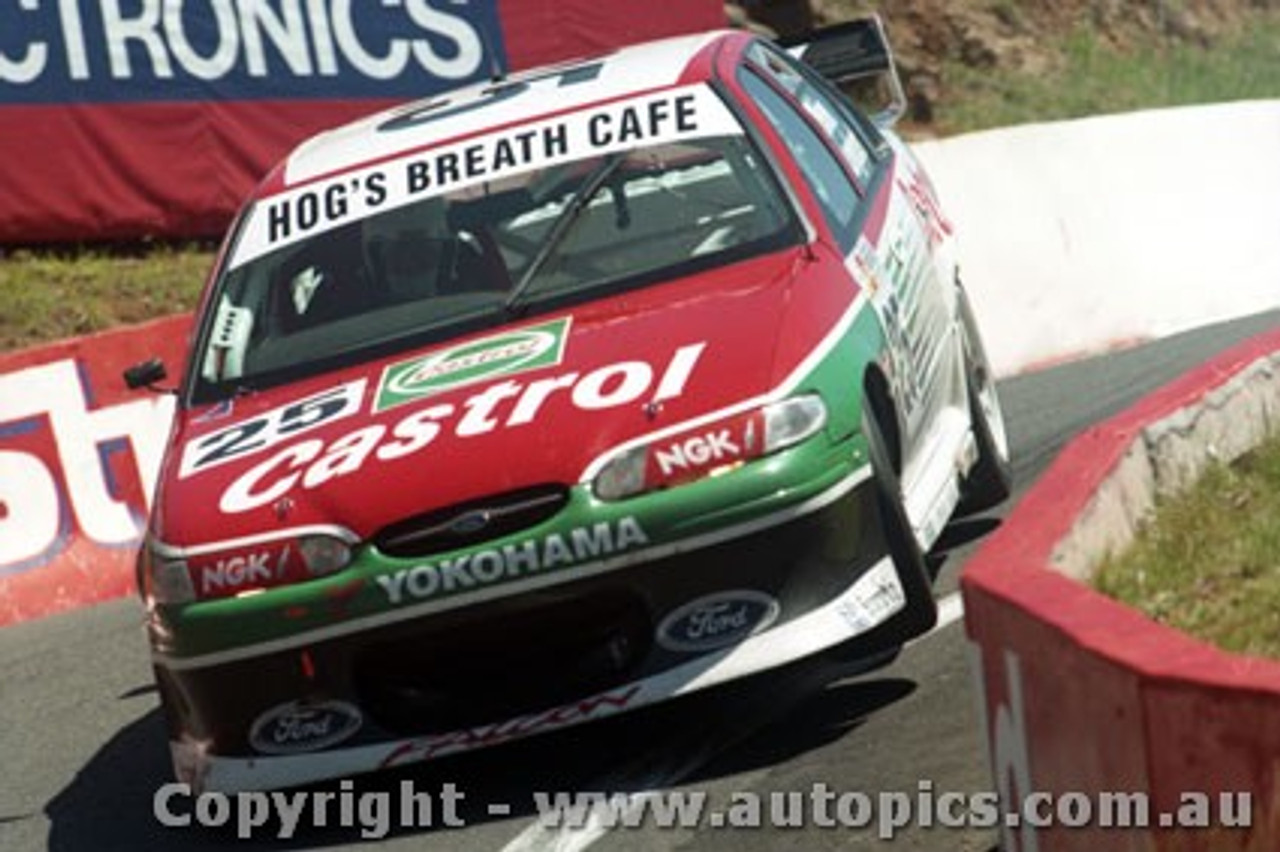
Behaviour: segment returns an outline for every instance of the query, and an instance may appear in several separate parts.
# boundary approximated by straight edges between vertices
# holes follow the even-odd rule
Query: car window
[[[536,310],[541,301],[596,297],[611,290],[688,274],[799,242],[799,227],[769,168],[744,134],[690,139],[583,157],[460,189],[423,193],[417,201],[361,218],[249,259],[220,273],[204,328],[192,399],[211,399],[238,387],[260,387],[360,361],[373,347],[394,350],[509,321],[516,307]]]
[[[791,94],[837,149],[861,188],[867,187],[871,181],[876,165],[876,158],[871,146],[866,143],[859,129],[854,123],[848,105],[840,104],[828,90],[801,72],[792,59],[757,42],[750,53],[750,59],[776,82]]]
[[[747,69],[742,72],[741,82],[746,91],[765,114],[795,158],[807,183],[819,202],[826,220],[842,249],[847,252],[851,249],[857,237],[853,225],[858,212],[860,197],[845,171],[814,129],[784,96],[752,70]]]

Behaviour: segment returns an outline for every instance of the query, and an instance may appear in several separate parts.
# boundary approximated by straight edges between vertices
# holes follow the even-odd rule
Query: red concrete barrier
[[[1231,350],[1072,441],[965,569],[961,582],[994,778],[1006,811],[1018,811],[1031,793],[1067,794],[1140,793],[1148,797],[1150,827],[1127,830],[1101,827],[1097,806],[1089,828],[1003,826],[1004,852],[1059,850],[1252,850],[1274,852],[1280,845],[1280,662],[1232,656],[1159,624],[1064,575],[1063,571],[1079,572],[1083,548],[1091,559],[1121,540],[1106,529],[1109,513],[1140,515],[1133,506],[1150,502],[1150,489],[1177,468],[1152,462],[1160,429],[1221,428],[1225,421],[1246,430],[1246,421],[1280,421],[1280,329]],[[1252,413],[1219,417],[1228,397],[1253,406]],[[1251,828],[1223,827],[1222,820],[1251,822]],[[1171,828],[1188,823],[1216,828]],[[1057,813],[1046,804],[1040,816]]]
[[[191,317],[181,316],[26,350],[0,355],[0,625],[87,605],[130,593],[133,582],[133,555],[141,535],[173,410],[174,396],[127,391],[120,376],[123,368],[153,355],[164,358],[173,374],[181,370]]]

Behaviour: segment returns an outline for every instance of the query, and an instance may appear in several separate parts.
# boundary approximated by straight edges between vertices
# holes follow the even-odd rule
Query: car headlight
[[[648,445],[639,445],[617,454],[606,463],[593,481],[593,491],[598,498],[605,500],[618,500],[644,491],[649,452]]]
[[[592,491],[599,499],[613,501],[731,471],[751,460],[796,445],[820,431],[826,423],[826,406],[818,395],[804,395],[763,406],[754,410],[690,428],[617,451],[602,467],[592,481]]]
[[[328,535],[305,535],[298,538],[298,548],[306,568],[312,577],[319,577],[337,572],[350,563],[352,555],[351,547],[348,543],[334,536]]]
[[[183,549],[171,548],[159,543],[148,543],[143,550],[142,578],[144,596],[155,604],[181,604],[198,600],[257,594],[269,588],[330,575],[346,567],[352,561],[354,536],[349,539],[330,532],[313,529],[284,534],[269,540],[230,542]]]
[[[148,544],[143,551],[144,567],[143,574],[145,583],[144,596],[155,603],[166,604],[174,604],[187,603],[195,600],[195,593],[187,563],[184,559],[167,557],[151,549]]]
[[[764,453],[771,453],[798,444],[820,431],[826,425],[827,409],[821,398],[816,395],[807,395],[789,399],[767,406],[763,409],[764,431]]]

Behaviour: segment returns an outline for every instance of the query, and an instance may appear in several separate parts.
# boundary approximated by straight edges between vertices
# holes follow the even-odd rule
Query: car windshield
[[[580,158],[441,193],[358,219],[254,257],[223,272],[211,298],[195,369],[193,399],[199,402],[302,377],[363,359],[510,321],[515,316],[693,272],[776,249],[797,239],[798,229],[767,168],[753,146],[739,134],[644,146]]]

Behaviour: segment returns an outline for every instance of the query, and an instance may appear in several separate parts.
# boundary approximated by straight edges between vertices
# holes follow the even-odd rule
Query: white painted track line
[[[538,817],[503,848],[501,852],[582,852],[612,830],[593,812],[584,826],[546,826]],[[639,790],[617,796],[608,806],[611,812],[609,822],[620,822],[623,812],[634,812],[643,807],[646,800],[661,795],[663,791],[676,785],[702,765],[704,756],[700,755],[669,772],[659,774],[638,784]],[[961,619],[964,613],[961,592],[955,591],[937,601],[938,618],[933,630],[911,643],[919,642],[943,630]]]

